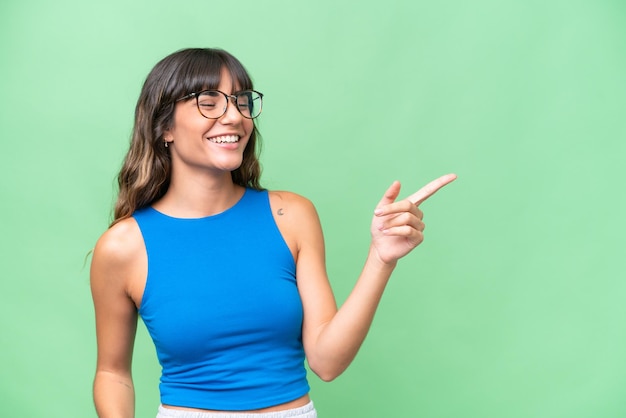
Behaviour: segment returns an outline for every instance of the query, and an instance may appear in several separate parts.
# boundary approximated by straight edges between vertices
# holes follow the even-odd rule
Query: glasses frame
[[[226,113],[231,100],[234,102],[235,106],[238,111],[244,118],[249,119],[254,119],[258,117],[262,112],[263,98],[264,95],[262,93],[252,89],[248,90],[244,90],[237,92],[236,91],[233,95],[229,95],[219,90],[215,89],[208,89],[197,92],[193,92],[186,95],[176,100],[177,102],[194,98],[196,99],[196,106],[200,114],[204,117],[208,119],[219,119]],[[208,92],[216,92],[222,94],[226,99],[226,104],[223,109],[223,112],[219,116],[215,117],[209,117],[204,114],[200,108],[199,98],[202,94]],[[253,117],[249,117],[243,114],[239,108],[237,101],[237,96],[245,93],[255,93],[259,95],[260,99],[260,107],[259,114]]]

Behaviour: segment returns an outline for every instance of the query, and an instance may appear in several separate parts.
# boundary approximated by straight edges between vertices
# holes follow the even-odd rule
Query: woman
[[[325,381],[333,380],[349,366],[366,335],[385,286],[397,262],[421,242],[424,226],[418,204],[455,178],[454,174],[439,178],[409,198],[395,203],[400,187],[397,181],[387,190],[373,214],[372,242],[365,266],[351,295],[338,311],[326,273],[322,232],[314,206],[307,199],[289,192],[268,192],[260,187],[255,118],[262,110],[262,94],[255,91],[246,70],[237,59],[223,50],[189,49],[176,52],[159,62],[146,78],[136,109],[131,146],[119,176],[119,194],[112,226],[100,237],[93,254],[91,279],[96,318],[98,357],[94,388],[95,406],[100,417],[133,417],[134,395],[131,374],[131,360],[138,315],[142,316],[155,344],[162,368],[160,417],[241,417],[251,413],[256,417],[315,417],[304,366],[305,356],[311,369]]]

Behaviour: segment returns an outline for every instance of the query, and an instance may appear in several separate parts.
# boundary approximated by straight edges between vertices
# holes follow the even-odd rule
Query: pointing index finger
[[[433,181],[432,181],[410,196],[407,199],[417,206],[418,206],[434,194],[440,189],[451,182],[458,177],[454,174],[447,174]]]

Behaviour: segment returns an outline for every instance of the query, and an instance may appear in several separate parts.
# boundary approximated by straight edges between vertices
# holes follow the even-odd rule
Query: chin
[[[220,165],[218,168],[224,171],[232,172],[240,168],[242,164],[242,161],[240,161],[236,163],[228,163]]]

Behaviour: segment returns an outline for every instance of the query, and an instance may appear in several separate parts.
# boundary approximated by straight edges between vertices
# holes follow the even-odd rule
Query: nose
[[[224,124],[230,124],[240,122],[243,117],[237,108],[236,100],[234,96],[229,96],[227,106],[226,112],[219,118],[220,122]]]

